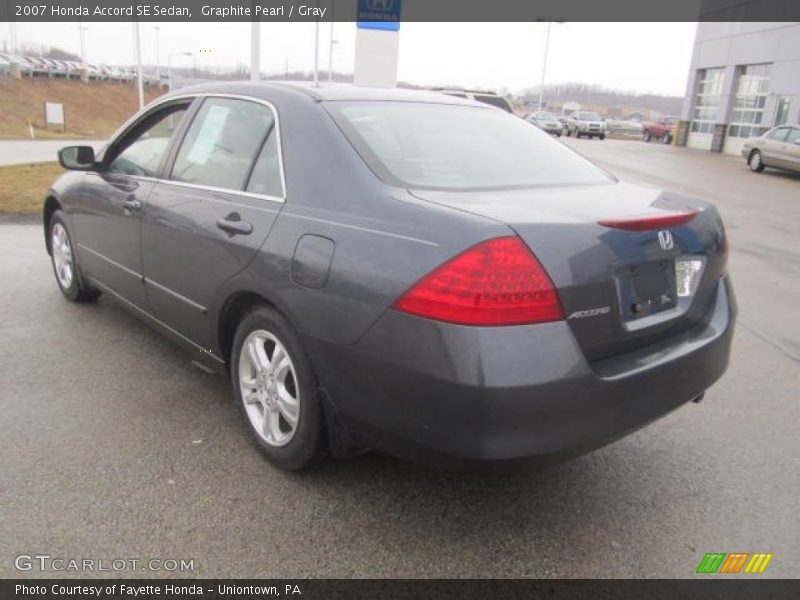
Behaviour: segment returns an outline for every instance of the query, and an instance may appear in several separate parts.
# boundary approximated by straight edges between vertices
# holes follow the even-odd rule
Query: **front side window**
[[[142,130],[134,133],[132,137],[123,141],[123,149],[115,151],[116,157],[112,159],[107,168],[107,172],[136,176],[157,177],[159,173],[160,167],[169,147],[170,141],[178,128],[187,110],[187,106],[176,106],[160,112],[152,117],[155,121],[146,120]]]
[[[532,127],[524,120],[504,112],[476,106],[462,106],[428,103],[383,101],[379,102],[327,102],[327,107],[357,151],[379,177],[396,185],[430,189],[486,189],[606,183],[611,180],[603,171],[567,147],[553,140],[543,131]]]
[[[798,143],[800,140],[800,129],[792,128],[789,132],[786,138],[786,142],[794,144]]]
[[[234,190],[243,190],[257,153],[274,126],[274,117],[270,108],[262,104],[245,100],[212,97],[205,100],[188,130],[176,158],[171,177],[175,181]]]

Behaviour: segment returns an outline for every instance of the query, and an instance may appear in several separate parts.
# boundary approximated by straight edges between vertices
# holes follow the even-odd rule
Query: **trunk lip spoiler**
[[[698,215],[700,211],[696,209],[675,212],[637,215],[599,220],[598,224],[606,227],[631,231],[646,231],[658,229],[662,229],[685,224],[692,220]]]

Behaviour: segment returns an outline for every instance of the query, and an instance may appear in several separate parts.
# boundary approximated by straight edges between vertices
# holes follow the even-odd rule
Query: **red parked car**
[[[644,122],[642,125],[642,131],[643,141],[650,142],[652,138],[659,140],[665,144],[671,143],[674,136],[678,120],[678,117],[667,116],[659,118],[656,122]]]

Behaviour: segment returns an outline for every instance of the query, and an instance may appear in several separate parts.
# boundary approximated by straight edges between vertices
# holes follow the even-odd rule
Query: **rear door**
[[[779,157],[780,163],[778,166],[796,171],[800,171],[800,129],[796,128],[791,128],[784,142],[781,147]]]
[[[147,294],[153,315],[198,345],[208,346],[212,329],[207,313],[223,283],[241,271],[253,257],[268,235],[283,204],[285,195],[277,113],[270,103],[239,97],[208,96],[203,98],[181,143],[173,152],[168,169],[169,175],[156,186],[145,209],[142,227],[142,254]]]

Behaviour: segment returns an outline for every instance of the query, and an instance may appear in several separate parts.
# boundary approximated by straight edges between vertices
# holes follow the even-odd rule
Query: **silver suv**
[[[570,131],[574,131],[577,137],[587,136],[591,138],[598,137],[602,140],[605,140],[607,130],[605,121],[600,117],[598,113],[591,111],[576,111],[571,121]]]

